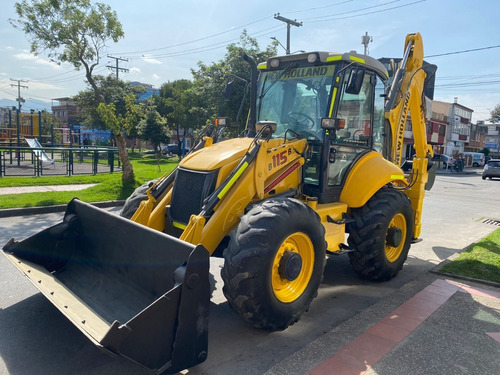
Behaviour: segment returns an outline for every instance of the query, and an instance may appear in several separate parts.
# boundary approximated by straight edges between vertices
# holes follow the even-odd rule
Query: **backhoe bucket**
[[[62,222],[20,242],[10,240],[3,248],[4,255],[76,326],[92,341],[107,352],[125,357],[145,367],[161,372],[174,373],[203,362],[207,357],[208,316],[210,297],[209,275],[209,254],[201,245],[195,246],[74,199],[69,204]]]

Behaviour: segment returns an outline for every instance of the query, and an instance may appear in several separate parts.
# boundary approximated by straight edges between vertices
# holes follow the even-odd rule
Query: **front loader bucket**
[[[66,317],[97,345],[108,352],[125,357],[145,367],[161,372],[174,373],[202,362],[207,358],[208,318],[210,291],[208,272],[209,268],[209,254],[201,245],[195,246],[74,199],[69,204],[62,222],[20,242],[10,241],[3,248],[4,254]]]

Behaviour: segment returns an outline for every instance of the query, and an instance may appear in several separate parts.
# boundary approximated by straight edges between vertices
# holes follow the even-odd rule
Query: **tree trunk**
[[[132,165],[129,160],[126,145],[126,140],[124,134],[115,134],[115,139],[118,150],[119,156],[122,163],[123,172],[122,177],[122,183],[135,183],[135,177]]]

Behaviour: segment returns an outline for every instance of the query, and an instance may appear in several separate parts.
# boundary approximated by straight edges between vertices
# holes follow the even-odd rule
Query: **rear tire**
[[[231,240],[224,254],[225,263],[221,273],[224,283],[223,291],[232,308],[246,321],[255,327],[270,330],[282,330],[295,323],[308,308],[315,297],[323,276],[326,254],[325,232],[319,217],[309,206],[295,199],[280,198],[267,200],[255,206],[243,216],[236,230],[231,233]]]
[[[356,251],[349,253],[351,265],[358,274],[364,278],[376,281],[386,281],[396,276],[401,269],[407,257],[413,236],[413,227],[414,223],[412,206],[407,196],[401,192],[390,188],[383,188],[376,193],[363,207],[352,210],[351,215],[356,219],[354,223],[349,224],[349,233],[348,244]]]
[[[134,192],[129,196],[125,202],[123,207],[120,213],[120,217],[121,216],[128,219],[132,218],[132,217],[137,210],[140,204],[140,202],[147,199],[147,191],[157,180],[152,180],[147,182],[134,190]]]

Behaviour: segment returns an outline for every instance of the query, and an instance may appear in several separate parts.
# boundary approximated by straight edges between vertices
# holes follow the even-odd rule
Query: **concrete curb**
[[[64,212],[67,206],[65,203],[64,205],[42,206],[38,207],[16,208],[8,209],[4,209],[0,210],[0,218],[19,216],[32,215],[52,213],[59,212]],[[123,205],[125,201],[123,200],[118,200],[116,201],[93,202],[89,203],[97,207],[103,208],[108,207],[114,207]]]
[[[441,268],[452,261],[451,257],[444,260],[429,271],[431,273],[439,276],[451,278],[464,281],[473,282],[480,284],[487,285],[493,287],[500,288],[500,283],[492,281],[474,278],[445,272],[440,272]],[[457,254],[460,254],[468,248],[467,247]],[[451,256],[455,259],[457,257]]]

